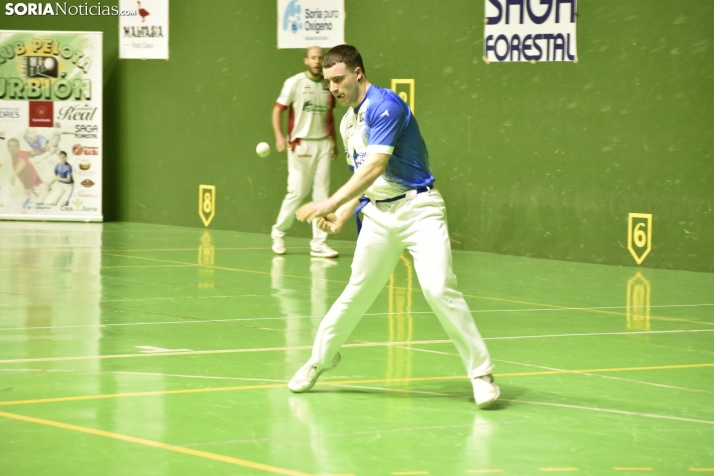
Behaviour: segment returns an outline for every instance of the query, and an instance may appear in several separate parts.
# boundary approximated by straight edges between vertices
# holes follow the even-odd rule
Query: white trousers
[[[288,150],[288,176],[287,193],[282,203],[276,223],[272,228],[271,237],[276,238],[281,238],[285,236],[286,232],[292,225],[295,219],[295,213],[312,189],[312,197],[314,201],[327,199],[329,195],[330,175],[330,165],[332,158],[331,142],[328,138],[317,140],[302,140],[296,147],[294,151]],[[315,221],[313,221],[313,238],[310,244],[313,250],[326,242],[327,234],[318,228]]]
[[[311,365],[321,368],[330,368],[335,355],[386,284],[405,247],[413,257],[415,269],[425,298],[459,352],[469,377],[474,378],[490,373],[493,367],[486,345],[478,331],[464,297],[456,288],[456,278],[452,270],[452,257],[443,198],[436,189],[397,201],[386,203],[369,203],[363,210],[365,218],[357,243],[349,283],[320,324],[310,360]]]
[[[49,194],[45,199],[45,203],[51,205],[56,205],[63,206],[67,205],[73,191],[73,184],[70,184],[62,182],[55,182],[52,186],[52,188]]]

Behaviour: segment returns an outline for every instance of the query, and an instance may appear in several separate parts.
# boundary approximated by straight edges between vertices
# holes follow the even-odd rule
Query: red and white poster
[[[0,31],[0,219],[84,221],[102,221],[102,32]]]

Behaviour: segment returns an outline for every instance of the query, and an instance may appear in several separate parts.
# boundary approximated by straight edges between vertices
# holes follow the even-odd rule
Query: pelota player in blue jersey
[[[303,221],[316,221],[319,227],[329,233],[337,233],[363,202],[365,220],[357,241],[350,281],[319,326],[311,358],[295,375],[288,385],[292,392],[304,392],[313,387],[322,372],[333,369],[340,361],[339,349],[385,285],[404,249],[410,252],[425,298],[457,348],[471,380],[476,403],[483,407],[497,400],[500,391],[491,374],[493,364],[463,296],[456,288],[444,200],[433,186],[434,178],[430,170],[427,150],[416,120],[409,108],[394,92],[372,85],[367,78],[361,56],[354,46],[340,45],[327,52],[323,64],[324,78],[329,81],[330,91],[342,105],[350,106],[341,123],[341,131],[348,163],[355,174],[329,199],[307,203],[297,210],[297,218]]]
[[[50,195],[46,198],[46,203],[53,205],[67,206],[71,198],[74,186],[73,171],[72,167],[67,161],[67,154],[64,150],[59,152],[60,161],[55,165],[54,170],[55,176],[49,185],[50,189]],[[56,186],[53,185],[57,182]]]

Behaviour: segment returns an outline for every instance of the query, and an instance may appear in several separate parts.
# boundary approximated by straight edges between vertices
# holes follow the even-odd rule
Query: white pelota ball
[[[270,153],[270,148],[269,144],[265,142],[262,142],[257,145],[256,150],[257,155],[261,157],[267,157]]]

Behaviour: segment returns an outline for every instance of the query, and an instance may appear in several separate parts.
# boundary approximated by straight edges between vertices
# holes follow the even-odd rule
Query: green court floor
[[[647,473],[665,475],[714,473],[714,274],[571,263],[468,252],[454,252],[455,273],[497,365],[495,373],[503,399],[490,411],[476,408],[460,359],[423,298],[408,256],[400,261],[394,275],[342,351],[342,363],[307,394],[293,395],[286,388],[287,379],[307,360],[317,324],[349,279],[353,242],[331,242],[343,255],[336,260],[310,259],[307,239],[288,239],[289,253],[279,258],[271,252],[267,235],[126,223],[87,224],[0,222],[0,476],[180,475],[427,475],[580,473],[597,475]]]

